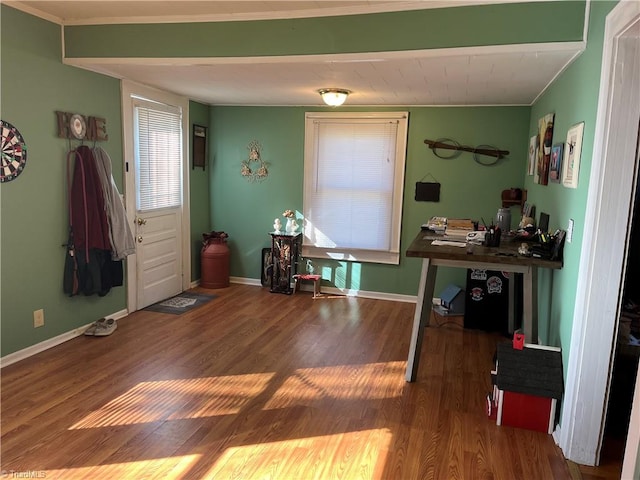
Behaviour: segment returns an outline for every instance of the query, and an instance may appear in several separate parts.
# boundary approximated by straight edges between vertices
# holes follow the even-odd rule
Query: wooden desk
[[[409,247],[406,252],[407,257],[416,257],[423,258],[417,302],[415,312],[405,380],[409,382],[415,381],[419,362],[419,358],[425,327],[428,325],[438,266],[506,271],[523,274],[523,327],[527,343],[538,343],[537,287],[537,268],[562,269],[562,262],[522,256],[516,252],[520,242],[502,242],[500,247],[473,246],[473,254],[468,254],[466,248],[455,246],[432,246],[432,240],[443,238],[428,231],[420,231]],[[511,313],[514,305],[510,305]]]

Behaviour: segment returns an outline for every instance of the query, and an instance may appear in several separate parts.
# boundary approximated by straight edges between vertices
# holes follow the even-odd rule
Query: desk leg
[[[508,284],[508,333],[513,335],[515,328],[515,308],[516,304],[515,299],[516,291],[515,286],[517,273],[511,272],[509,277]]]
[[[405,378],[407,382],[414,382],[417,375],[420,354],[425,328],[428,324],[429,320],[437,270],[437,266],[433,265],[429,258],[424,258],[423,261],[417,300],[415,311],[406,372]]]
[[[523,276],[523,327],[526,343],[538,344],[538,307],[537,290],[538,286],[537,271],[537,267],[531,266]]]

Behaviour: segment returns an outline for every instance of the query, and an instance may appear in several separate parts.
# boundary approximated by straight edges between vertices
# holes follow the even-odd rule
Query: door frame
[[[619,42],[634,23],[640,21],[640,2],[621,1],[606,17],[599,96],[583,238],[571,339],[565,396],[559,432],[556,439],[567,458],[579,464],[594,465],[598,463],[602,443],[610,377],[621,301],[620,296],[629,233],[630,213],[636,180],[636,150],[640,109],[640,90],[636,64],[636,75],[630,67],[635,49]],[[627,449],[637,451],[640,440],[640,428],[636,427],[629,431]],[[640,400],[637,389],[633,409],[638,410]],[[627,72],[620,68],[620,62],[627,62]],[[627,463],[633,460],[626,456],[624,468],[631,468]],[[629,80],[625,85],[618,81],[622,78]]]
[[[188,290],[191,285],[191,261],[189,181],[189,102],[187,98],[140,84],[127,80],[121,80],[121,87],[123,136],[123,170],[125,174],[125,202],[128,221],[135,232],[136,197],[134,167],[135,160],[133,132],[133,112],[131,96],[135,95],[166,104],[180,107],[182,111],[182,141],[183,147],[182,170],[182,222],[181,226],[182,246],[182,290]],[[127,258],[127,309],[130,314],[138,309],[137,300],[137,257],[135,253]]]

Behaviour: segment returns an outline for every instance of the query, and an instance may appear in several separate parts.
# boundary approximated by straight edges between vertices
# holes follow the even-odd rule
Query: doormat
[[[183,292],[183,293],[168,299],[156,303],[145,308],[143,310],[179,315],[199,307],[218,297],[216,295],[195,293]]]

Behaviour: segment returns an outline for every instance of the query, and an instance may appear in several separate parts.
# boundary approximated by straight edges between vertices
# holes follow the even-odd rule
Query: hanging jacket
[[[104,201],[104,196],[101,182],[93,153],[89,147],[81,145],[72,153],[75,158],[75,164],[72,184],[70,191],[70,225],[72,226],[78,272],[79,290],[86,295],[96,294],[103,296],[107,294],[113,286],[123,285],[123,270],[121,261],[112,261],[111,256],[112,248],[109,236],[109,228]]]
[[[127,256],[135,253],[135,243],[133,235],[127,219],[126,212],[118,190],[112,175],[112,165],[110,157],[105,150],[99,147],[93,149],[98,174],[103,192],[104,203],[109,229],[109,234],[110,242],[112,247],[111,256],[112,260],[122,260]]]
[[[102,188],[98,174],[94,157],[92,151],[88,146],[81,145],[76,149],[73,181],[71,189],[72,215],[71,224],[73,225],[75,246],[81,253],[93,248],[111,251],[111,245],[109,237],[109,231],[103,197]],[[82,187],[84,182],[84,192]]]

